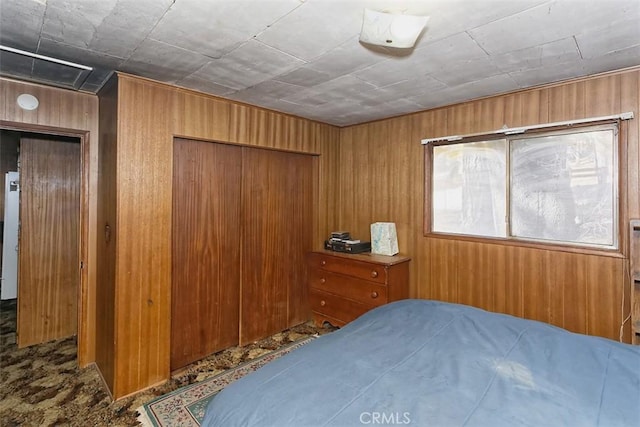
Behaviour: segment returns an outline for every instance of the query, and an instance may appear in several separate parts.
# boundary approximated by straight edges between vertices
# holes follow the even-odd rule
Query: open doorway
[[[3,186],[3,243],[2,286],[0,294],[3,324],[2,336],[3,342],[10,343],[11,310],[15,310],[15,343],[21,347],[76,335],[78,330],[78,298],[80,286],[80,248],[81,138],[28,132],[0,130],[0,169],[15,169],[2,174]],[[8,224],[12,222],[10,212],[19,212],[19,241],[16,245],[11,239],[18,231]],[[13,206],[17,199],[19,207]],[[10,282],[16,278],[18,284]]]
[[[18,166],[18,155],[20,136],[20,132],[0,129],[0,254],[0,277],[2,277],[0,288],[0,342],[1,346],[16,344],[17,316],[17,270],[18,266],[16,244],[17,246],[17,229],[15,237],[9,234],[5,235],[5,217],[9,217],[9,221],[15,221],[17,226],[18,206],[11,206],[7,210],[6,205],[7,191],[6,187],[7,173],[17,174]],[[4,260],[6,256],[10,260]]]

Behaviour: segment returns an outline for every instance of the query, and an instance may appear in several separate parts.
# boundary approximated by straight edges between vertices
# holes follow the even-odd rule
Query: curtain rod
[[[634,113],[632,112],[623,113],[614,115],[590,118],[558,122],[544,124],[510,128],[504,128],[493,131],[483,132],[471,134],[446,136],[426,139],[422,139],[421,142],[424,145],[435,142],[440,142],[445,141],[449,142],[461,140],[467,138],[488,135],[502,134],[506,135],[519,134],[524,133],[529,130],[535,129],[535,130],[561,126],[570,126],[578,124],[583,124],[611,120],[629,120],[634,118]]]

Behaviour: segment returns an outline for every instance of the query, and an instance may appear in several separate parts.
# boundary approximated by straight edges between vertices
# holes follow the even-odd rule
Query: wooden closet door
[[[244,148],[243,167],[242,212],[243,228],[241,318],[240,343],[245,344],[270,335],[310,319],[305,279],[305,254],[312,249],[313,225],[313,156],[253,148]]]
[[[79,142],[60,137],[21,137],[20,146],[20,234],[19,240],[17,341],[19,348],[77,334],[78,292],[80,276],[79,253],[79,235],[81,152]]]
[[[241,160],[241,148],[222,144],[181,139],[176,139],[174,145],[173,188],[172,255],[171,369],[175,370],[217,351],[238,344],[239,325],[240,247],[242,241],[240,224]]]

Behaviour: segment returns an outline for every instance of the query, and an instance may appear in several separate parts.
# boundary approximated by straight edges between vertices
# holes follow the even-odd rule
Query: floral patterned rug
[[[207,405],[214,396],[226,386],[245,375],[254,371],[275,359],[311,341],[314,337],[302,339],[291,344],[252,360],[234,368],[200,382],[188,385],[153,400],[138,408],[139,415],[138,420],[144,427],[198,427],[203,418]]]
[[[76,356],[77,342],[75,336],[22,348],[16,348],[16,322],[17,300],[0,300],[0,427],[129,427],[139,425],[136,409],[145,403],[183,387],[203,381],[312,336],[330,333],[336,329],[330,326],[316,327],[311,320],[245,346],[235,346],[209,356],[174,373],[168,381],[162,384],[116,401],[111,401],[97,369],[93,365],[83,368],[78,367]]]

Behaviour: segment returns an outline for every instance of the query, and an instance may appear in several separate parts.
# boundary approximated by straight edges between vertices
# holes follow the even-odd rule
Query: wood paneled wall
[[[496,130],[504,126],[513,127],[608,115],[633,111],[636,117],[622,126],[627,135],[626,156],[627,191],[622,193],[622,219],[637,218],[640,213],[638,188],[640,155],[638,149],[640,93],[640,70],[634,69],[475,101],[400,117],[341,129],[338,165],[342,171],[349,170],[353,174],[342,174],[338,187],[339,219],[334,228],[351,230],[355,238],[368,238],[370,222],[391,221],[397,224],[401,252],[411,256],[411,296],[468,304],[490,310],[548,322],[578,332],[618,339],[622,318],[622,299],[625,294],[624,314],[628,313],[628,291],[626,237],[627,223],[620,223],[624,250],[617,256],[564,252],[558,250],[423,236],[424,175],[430,171],[425,166],[421,139]]]
[[[314,231],[314,240],[320,248],[324,237],[335,224],[335,162],[337,155],[338,128],[217,98],[119,73],[117,89],[117,143],[115,172],[115,200],[117,204],[117,218],[111,232],[116,244],[115,259],[106,269],[115,272],[114,315],[115,358],[102,362],[110,366],[100,366],[102,373],[111,372],[112,380],[107,379],[114,397],[119,398],[169,378],[170,340],[172,161],[174,137],[178,136],[320,154],[317,171],[320,178],[320,190],[316,197],[317,220]],[[100,278],[99,288],[110,287]]]
[[[86,242],[86,257],[83,261],[85,267],[82,272],[82,286],[79,303],[78,360],[79,366],[84,366],[95,360],[96,254],[96,215],[97,211],[98,151],[98,98],[94,95],[40,85],[0,78],[0,125],[7,128],[46,133],[59,133],[80,135],[84,137],[82,160],[87,172],[83,177],[86,190],[85,199],[81,201],[81,220],[86,215],[87,229],[83,228],[82,233]],[[24,93],[32,94],[39,99],[39,106],[36,110],[28,111],[19,108],[16,101],[18,95]]]

